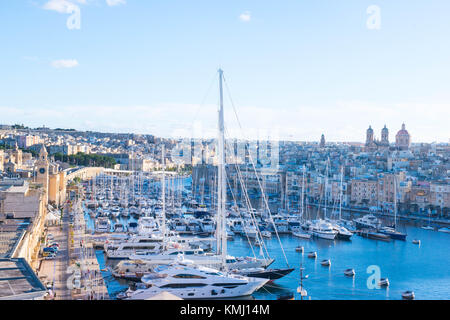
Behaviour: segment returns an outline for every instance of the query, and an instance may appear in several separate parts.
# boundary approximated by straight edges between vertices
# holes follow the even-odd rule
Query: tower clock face
[[[46,172],[45,168],[40,168],[39,171],[40,174],[44,174]]]

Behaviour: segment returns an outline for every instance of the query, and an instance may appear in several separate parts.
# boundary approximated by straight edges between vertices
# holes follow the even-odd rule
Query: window
[[[205,279],[207,278],[198,275],[188,274],[180,274],[173,276],[174,278],[189,279]]]
[[[206,284],[198,283],[187,284],[179,283],[174,283],[170,284],[167,284],[160,287],[161,288],[172,288],[176,289],[189,288],[198,287],[202,287],[206,286]]]

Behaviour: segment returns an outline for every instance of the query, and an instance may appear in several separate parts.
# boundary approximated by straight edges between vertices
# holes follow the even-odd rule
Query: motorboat
[[[154,272],[155,265],[142,260],[121,260],[112,270],[113,277],[129,280],[135,281],[139,281],[145,275]]]
[[[450,233],[450,228],[446,227],[442,227],[444,228],[440,228],[439,227],[438,232]]]
[[[137,233],[138,231],[138,224],[135,222],[129,222],[128,227],[128,232],[133,233]]]
[[[256,268],[253,268],[249,269],[238,269],[231,272],[236,273],[237,273],[244,276],[255,278],[260,278],[267,279],[271,281],[273,281],[281,278],[291,273],[294,269],[294,268],[284,268],[272,269]]]
[[[317,258],[317,253],[313,251],[314,252],[309,252],[308,254],[308,258],[315,258],[313,259]]]
[[[294,232],[292,232],[292,234],[293,236],[298,238],[305,239],[310,239],[312,235],[311,234],[301,230]]]
[[[388,278],[381,278],[378,283],[379,286],[382,287],[387,287],[391,284],[390,283]]]
[[[367,229],[363,229],[363,230],[358,231],[358,234],[363,237],[374,240],[388,241],[387,242],[391,240],[391,238],[389,235]]]
[[[156,219],[152,217],[140,217],[138,221],[138,234],[141,235],[149,235],[154,234],[154,233],[159,231],[159,225]]]
[[[414,244],[420,245],[421,243],[421,241],[417,239],[413,239],[412,242]]]
[[[382,227],[379,231],[380,233],[388,235],[390,238],[398,240],[406,240],[406,234],[396,230],[394,228],[388,227]]]
[[[304,247],[302,246],[297,246],[295,249],[296,252],[299,252],[303,253],[304,251]]]
[[[225,273],[218,270],[197,265],[184,261],[180,263],[159,266],[154,269],[154,273],[146,275],[140,280],[150,287],[129,292],[128,291],[126,300],[144,300],[163,292],[168,292],[183,299],[215,299],[232,298],[251,295],[254,292],[266,284],[270,280],[259,278],[245,277],[240,275],[229,273]]]
[[[106,233],[111,231],[111,224],[108,218],[106,217],[100,217],[96,219],[95,227],[95,231],[99,233]]]
[[[337,233],[336,237],[337,239],[346,240],[350,240],[353,234],[352,232],[351,232],[346,228],[342,226],[335,223],[334,224],[333,222],[332,227]]]
[[[262,237],[266,238],[270,238],[272,237],[272,233],[270,231],[264,230],[265,231],[261,231],[261,233]]]
[[[323,266],[327,266],[327,267],[331,266],[331,261],[328,259],[324,260],[323,260],[319,263]]]
[[[337,235],[337,231],[334,230],[332,224],[323,220],[319,220],[312,224],[312,235],[318,238],[330,240],[334,240],[335,239]]]
[[[114,226],[114,232],[125,232],[126,230],[125,226],[121,223],[116,223]]]
[[[253,239],[257,237],[258,233],[257,228],[252,224],[246,224],[243,229],[246,236],[247,237],[251,239]]]
[[[406,291],[402,293],[402,298],[406,300],[413,300],[415,299],[415,295],[413,291]]]
[[[130,257],[139,253],[152,254],[156,254],[161,252],[163,248],[163,239],[154,237],[155,238],[144,236],[134,236],[124,241],[114,242],[105,244],[105,252],[109,260],[110,259],[129,259]]]
[[[372,214],[369,214],[362,217],[354,219],[353,221],[354,221],[357,228],[361,228],[378,229],[381,227],[381,223],[379,219],[377,218]]]
[[[351,277],[355,276],[355,270],[351,268],[350,269],[346,269],[344,272],[344,276],[345,275],[349,277]]]

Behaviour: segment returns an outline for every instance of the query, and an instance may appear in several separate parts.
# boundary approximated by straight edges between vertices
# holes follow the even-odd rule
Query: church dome
[[[406,130],[405,125],[406,124],[402,124],[402,126],[401,130],[398,131],[397,135],[409,135],[409,132]]]

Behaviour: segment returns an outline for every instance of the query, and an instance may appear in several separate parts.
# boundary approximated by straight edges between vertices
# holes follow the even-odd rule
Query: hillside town
[[[73,221],[68,225],[67,214],[80,204],[76,199],[82,194],[80,184],[106,174],[111,176],[150,175],[164,170],[192,176],[192,196],[202,203],[207,197],[212,209],[214,205],[214,190],[217,185],[216,151],[213,143],[200,143],[202,150],[185,163],[176,160],[173,156],[181,140],[159,138],[151,135],[119,134],[43,128],[30,129],[20,125],[0,125],[0,258],[5,259],[21,258],[34,282],[39,284],[43,277],[50,277],[51,265],[42,254],[43,246],[48,240],[49,229],[58,227],[50,235],[59,234],[64,242],[73,243]],[[318,142],[302,142],[280,141],[276,169],[268,171],[261,148],[257,148],[253,159],[250,144],[260,147],[262,142],[244,142],[243,157],[234,157],[233,163],[227,163],[227,197],[242,203],[247,194],[258,203],[264,197],[258,191],[261,185],[273,211],[300,215],[303,192],[309,206],[321,206],[333,208],[338,203],[342,210],[392,216],[396,207],[400,216],[404,218],[430,220],[444,224],[448,223],[450,203],[450,145],[446,143],[414,143],[404,123],[395,136],[394,142],[389,140],[389,130],[385,125],[381,132],[381,139],[377,140],[371,127],[367,128],[365,143],[344,143],[326,142],[324,133]],[[23,297],[48,296],[48,288],[40,288],[38,284],[31,293],[24,289]],[[238,141],[233,140],[226,143],[232,154],[237,147]],[[193,142],[188,148],[199,148]]]

